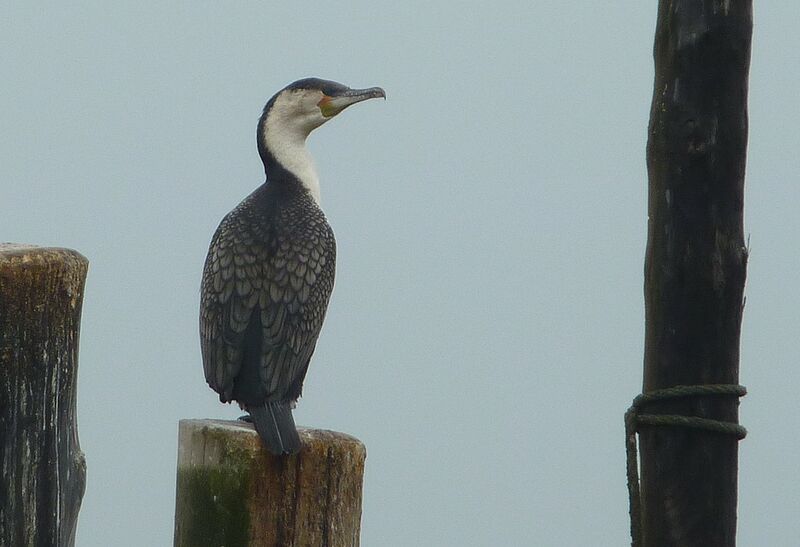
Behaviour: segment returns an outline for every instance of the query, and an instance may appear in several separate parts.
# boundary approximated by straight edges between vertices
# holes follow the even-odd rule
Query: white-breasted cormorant
[[[236,401],[248,412],[267,448],[274,454],[295,454],[301,447],[292,415],[292,408],[301,394],[303,381],[321,329],[334,282],[336,245],[333,233],[320,207],[319,181],[305,143],[309,133],[352,104],[371,98],[386,97],[381,88],[352,89],[335,82],[309,78],[292,83],[268,100],[258,124],[257,134],[258,150],[265,167],[266,181],[223,218],[211,242],[204,269],[201,290],[200,335],[205,378],[222,402]]]

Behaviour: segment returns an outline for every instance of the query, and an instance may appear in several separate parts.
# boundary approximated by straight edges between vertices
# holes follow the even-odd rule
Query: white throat
[[[298,124],[297,119],[292,117],[290,108],[283,102],[279,100],[273,106],[266,122],[263,137],[267,148],[273,155],[276,161],[296,177],[309,192],[317,204],[321,207],[320,192],[320,184],[313,160],[306,146],[306,138],[314,127]]]

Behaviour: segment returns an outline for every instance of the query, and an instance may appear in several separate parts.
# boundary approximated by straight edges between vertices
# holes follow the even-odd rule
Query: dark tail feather
[[[267,402],[263,404],[248,406],[248,411],[252,417],[256,430],[269,451],[273,454],[277,455],[297,453],[300,449],[301,445],[292,414],[292,410],[288,402]]]

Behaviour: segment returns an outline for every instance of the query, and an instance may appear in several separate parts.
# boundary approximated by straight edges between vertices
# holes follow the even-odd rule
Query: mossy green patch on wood
[[[179,500],[179,505],[176,525],[183,530],[175,547],[200,547],[204,546],[225,547],[247,547],[249,540],[250,521],[246,504],[249,496],[249,471],[239,468],[222,468],[196,467],[180,469],[178,473],[178,484],[177,491],[184,500]]]

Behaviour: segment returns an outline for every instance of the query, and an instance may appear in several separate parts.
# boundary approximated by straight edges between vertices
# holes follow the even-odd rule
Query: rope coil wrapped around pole
[[[639,412],[645,404],[663,400],[697,396],[729,396],[744,397],[747,392],[745,386],[733,384],[712,384],[708,385],[679,386],[642,393],[635,397],[631,406],[625,414],[626,453],[627,479],[629,495],[631,527],[632,547],[642,547],[641,500],[638,465],[637,434],[641,425],[682,427],[735,436],[740,441],[748,435],[746,428],[736,423],[691,416],[668,414],[643,414]]]

